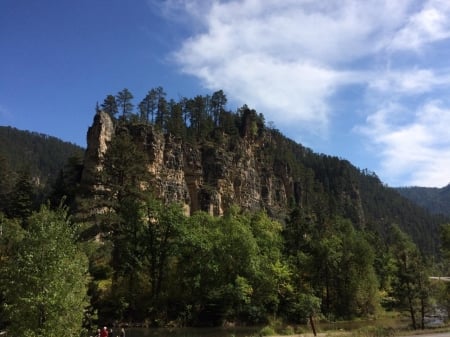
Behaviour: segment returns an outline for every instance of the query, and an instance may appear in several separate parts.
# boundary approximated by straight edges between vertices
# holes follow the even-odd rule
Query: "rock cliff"
[[[308,187],[314,179],[294,171],[293,167],[284,161],[275,159],[284,149],[274,142],[272,133],[265,131],[256,136],[254,132],[244,129],[241,135],[233,138],[220,131],[215,135],[220,141],[208,140],[194,145],[168,134],[164,134],[151,125],[135,124],[126,127],[134,142],[143,147],[149,159],[148,170],[153,177],[150,183],[155,189],[159,197],[168,202],[182,202],[188,215],[200,209],[214,215],[221,215],[232,205],[251,210],[264,209],[272,216],[281,219],[285,217],[288,206],[295,204],[301,206],[308,201],[308,195],[313,187]],[[99,111],[96,115],[87,135],[87,146],[83,176],[83,183],[89,184],[97,171],[101,170],[103,156],[115,134],[114,124],[108,114]],[[358,191],[354,190],[343,195],[344,203],[361,205]],[[362,207],[358,207],[361,211],[358,217],[362,220]]]
[[[88,129],[87,136],[87,148],[85,152],[84,165],[82,176],[82,182],[86,185],[91,185],[95,180],[95,174],[102,169],[102,163],[103,157],[108,147],[108,144],[114,135],[114,125],[109,115],[103,112],[100,112],[95,115],[92,126]]]

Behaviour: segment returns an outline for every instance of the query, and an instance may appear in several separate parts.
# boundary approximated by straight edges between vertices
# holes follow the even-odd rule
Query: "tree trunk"
[[[314,336],[316,336],[317,335],[314,323],[313,316],[311,315],[310,314],[309,318],[311,326]]]

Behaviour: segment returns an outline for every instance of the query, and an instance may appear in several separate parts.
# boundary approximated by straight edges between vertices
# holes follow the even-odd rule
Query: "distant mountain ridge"
[[[410,187],[401,187],[396,189],[400,194],[410,200],[434,214],[441,214],[446,216],[450,216],[450,184],[446,186],[441,188],[417,187],[418,186]]]

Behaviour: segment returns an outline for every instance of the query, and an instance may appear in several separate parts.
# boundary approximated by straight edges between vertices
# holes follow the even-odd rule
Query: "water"
[[[254,326],[252,327],[232,327],[194,328],[126,328],[126,337],[244,337],[257,336],[262,326]],[[405,328],[409,323],[408,319],[407,321],[397,318],[388,319],[384,318],[379,320],[339,322],[334,323],[330,322],[316,322],[316,328],[318,332],[323,332],[331,330],[343,330],[348,331],[369,326],[373,326],[399,328]],[[303,326],[301,330],[312,332],[309,326]],[[120,331],[117,327],[115,331]]]
[[[214,327],[216,328],[175,328],[171,329],[165,328],[126,328],[126,337],[238,337],[255,336],[261,327],[247,327],[225,328]]]

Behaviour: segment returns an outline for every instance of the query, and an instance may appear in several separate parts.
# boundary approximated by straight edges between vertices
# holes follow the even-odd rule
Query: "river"
[[[219,327],[209,328],[174,328],[170,329],[166,328],[126,328],[126,337],[240,337],[257,336],[262,326],[254,326],[252,327],[231,327],[223,328]],[[383,320],[359,321],[328,323],[316,323],[316,329],[320,332],[343,330],[349,331],[372,325],[373,326],[379,326],[397,328],[405,328],[409,323],[409,321],[400,321],[397,319],[381,319]],[[304,325],[303,331],[310,331],[312,336],[312,330]],[[120,329],[114,329],[118,332]]]
[[[175,328],[171,329],[165,328],[126,328],[126,337],[243,337],[255,335],[260,329],[260,327],[248,327],[226,328],[214,327],[216,328]],[[118,333],[120,329],[114,329]]]

